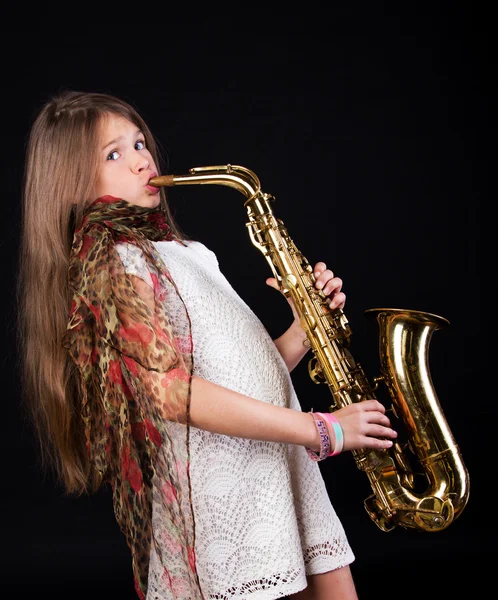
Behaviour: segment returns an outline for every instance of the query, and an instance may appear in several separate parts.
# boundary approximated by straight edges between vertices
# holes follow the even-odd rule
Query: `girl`
[[[297,314],[287,331],[275,341],[220,272],[215,254],[201,243],[187,239],[173,220],[162,190],[148,184],[160,170],[155,141],[145,122],[129,104],[108,94],[67,92],[55,96],[41,110],[31,129],[26,157],[19,287],[20,332],[25,392],[45,455],[55,466],[68,494],[88,493],[107,482],[112,488],[115,515],[130,548],[137,596],[150,600],[247,598],[261,600],[289,597],[299,599],[357,599],[349,565],[355,559],[341,524],[330,503],[317,461],[347,449],[390,447],[395,434],[380,402],[367,401],[337,410],[334,415],[302,412],[289,373],[307,352]],[[345,306],[341,280],[322,262],[315,264],[316,287],[325,293],[332,309]],[[278,290],[275,278],[266,281]]]

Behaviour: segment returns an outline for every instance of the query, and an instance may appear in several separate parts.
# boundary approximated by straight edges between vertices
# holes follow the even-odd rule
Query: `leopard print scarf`
[[[188,314],[174,282],[151,241],[172,240],[173,236],[160,207],[154,209],[137,206],[111,196],[104,196],[91,204],[74,235],[70,258],[69,281],[73,296],[68,325],[62,341],[77,369],[87,453],[98,481],[111,485],[115,516],[131,550],[136,593],[143,600],[147,596],[149,563],[152,545],[160,561],[173,599],[203,598],[195,568],[194,525],[190,493],[188,444],[190,383],[192,372],[192,341]],[[153,283],[152,287],[126,273],[116,248],[116,243],[130,243],[141,249]],[[161,503],[161,513],[167,515],[168,523],[161,522],[160,536],[153,525],[152,501]]]

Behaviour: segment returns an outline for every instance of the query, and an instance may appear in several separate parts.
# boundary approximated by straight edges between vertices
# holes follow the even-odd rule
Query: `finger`
[[[318,276],[315,276],[315,287],[318,289],[323,289],[334,277],[334,273],[329,269],[324,269],[324,270],[320,272]]]
[[[333,276],[329,278],[324,282],[323,291],[324,295],[330,295],[334,293],[338,293],[341,291],[343,283],[342,279],[338,277],[334,277],[332,271],[327,271],[324,273],[329,273]],[[323,277],[323,273],[321,277]]]
[[[314,277],[317,278],[325,271],[327,267],[325,263],[323,262],[317,262],[313,270]]]
[[[376,411],[372,412],[364,413],[368,419],[368,422],[372,424],[378,424],[384,427],[391,428],[391,423],[389,419],[386,415]]]
[[[378,438],[386,437],[389,438],[397,438],[397,432],[389,427],[386,427],[382,425],[370,425],[366,433],[368,436]]]
[[[387,439],[369,438],[365,438],[365,443],[364,441],[363,447],[375,449],[390,449],[393,445],[393,441]]]
[[[344,308],[346,300],[346,295],[342,292],[341,292],[331,297],[333,298],[329,298],[329,307],[332,309],[340,308]]]
[[[267,278],[266,280],[266,284],[273,288],[277,290],[280,290],[278,283],[276,279],[277,278]]]
[[[356,404],[353,406],[357,406],[360,410],[369,411],[379,411],[384,414],[386,409],[385,409],[384,405],[375,399],[369,399],[371,400],[366,400]]]
[[[363,414],[365,422],[378,424],[382,424],[390,427],[390,422],[389,418],[386,413],[379,410],[374,410],[372,411],[364,411]]]

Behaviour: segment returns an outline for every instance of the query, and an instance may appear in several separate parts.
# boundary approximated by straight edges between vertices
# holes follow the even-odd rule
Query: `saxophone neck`
[[[158,187],[195,184],[211,184],[228,186],[235,189],[247,197],[249,200],[261,194],[260,180],[253,171],[241,166],[228,164],[224,165],[207,166],[191,168],[188,174],[180,175],[176,175],[158,176],[151,179],[149,184]]]

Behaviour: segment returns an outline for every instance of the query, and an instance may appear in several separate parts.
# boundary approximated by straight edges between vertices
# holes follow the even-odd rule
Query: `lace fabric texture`
[[[310,460],[304,447],[236,438],[211,433],[190,427],[190,476],[195,526],[196,568],[205,599],[241,599],[268,600],[294,593],[306,587],[306,575],[325,572],[352,563],[354,557],[343,528],[331,504],[318,464]],[[301,410],[287,367],[263,324],[222,274],[215,254],[200,242],[190,241],[184,246],[173,240],[153,243],[175,281],[188,311],[192,329],[194,374],[220,385],[265,402]],[[120,243],[117,248],[126,270],[152,284],[139,248]],[[150,560],[148,600],[163,599],[164,576],[157,558],[157,548],[152,547]],[[171,544],[161,525],[163,520],[161,503],[153,502],[153,524],[155,544]],[[161,489],[161,481],[154,481],[155,489]]]

